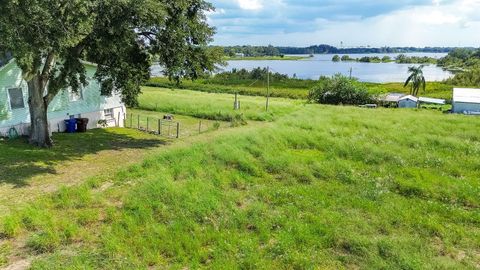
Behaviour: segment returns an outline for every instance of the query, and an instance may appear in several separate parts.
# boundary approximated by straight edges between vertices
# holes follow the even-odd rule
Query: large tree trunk
[[[49,102],[45,95],[45,84],[42,79],[41,76],[37,75],[27,82],[28,86],[29,98],[29,106],[31,123],[29,143],[36,146],[48,148],[52,146],[53,142],[50,136],[49,124],[47,115]]]

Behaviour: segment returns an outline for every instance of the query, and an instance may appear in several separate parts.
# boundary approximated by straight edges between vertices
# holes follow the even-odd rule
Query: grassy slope
[[[168,137],[176,136],[176,122],[180,123],[180,131],[179,135],[181,138],[191,136],[210,131],[213,131],[220,128],[225,128],[233,126],[230,122],[218,121],[194,118],[189,116],[175,114],[173,122],[166,121],[162,121],[161,128],[162,135],[164,135]],[[158,120],[163,118],[169,112],[150,111],[135,109],[129,109],[125,123],[128,128],[138,128],[139,125],[141,129],[147,130],[147,123],[149,131],[158,132],[159,128]]]
[[[97,179],[79,188],[64,189],[3,221],[3,232],[10,237],[25,235],[29,252],[47,255],[34,263],[34,269],[47,269],[52,267],[131,268],[171,267],[176,268],[332,268],[396,268],[413,269],[436,268],[478,268],[480,241],[480,198],[479,193],[480,135],[478,131],[478,119],[429,111],[391,110],[364,110],[356,108],[309,105],[273,123],[225,131],[225,135],[162,153],[115,175],[114,187],[100,188],[102,179]],[[180,103],[187,107],[193,104]]]
[[[141,109],[155,111],[184,115],[213,120],[220,120],[229,121],[237,115],[243,114],[243,117],[248,120],[271,121],[280,116],[285,115],[295,110],[294,103],[301,103],[300,101],[286,100],[288,99],[273,98],[270,100],[271,104],[270,111],[266,113],[265,108],[266,99],[261,97],[239,97],[241,104],[241,110],[237,111],[233,111],[234,99],[234,95],[230,94],[215,94],[184,90],[174,90],[158,88],[145,87],[142,94],[139,98]]]
[[[197,91],[212,93],[238,93],[243,95],[262,96],[266,96],[266,87],[265,82],[250,80],[232,80],[221,82],[214,79],[202,79],[193,82],[189,81],[184,81],[181,86],[177,86],[165,78],[152,78],[147,84],[150,86],[169,88],[174,88],[191,89]],[[308,95],[309,90],[314,86],[316,82],[312,80],[304,80],[291,79],[272,83],[272,89],[271,96],[298,99],[306,99]],[[452,98],[452,91],[455,86],[446,84],[441,82],[429,82],[425,92],[420,92],[421,97],[422,96],[447,99],[448,100]],[[374,94],[379,94],[393,92],[409,94],[409,88],[404,88],[402,83],[365,83],[370,92]]]
[[[53,138],[56,145],[51,149],[39,149],[27,144],[25,138],[12,141],[0,141],[0,217],[4,216],[12,206],[23,204],[47,193],[55,191],[62,185],[75,185],[83,182],[86,178],[98,175],[110,175],[123,166],[127,166],[137,159],[142,159],[150,149],[163,145],[167,142],[161,138],[132,130],[114,128],[93,130],[83,134],[62,134],[55,133]]]

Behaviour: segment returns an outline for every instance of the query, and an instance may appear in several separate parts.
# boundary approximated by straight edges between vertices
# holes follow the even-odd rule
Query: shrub
[[[334,57],[333,55],[332,61],[335,62],[339,62],[341,59],[339,55],[335,55]]]
[[[462,72],[457,74],[452,78],[446,80],[446,83],[457,85],[469,86],[476,87],[480,87],[480,68],[479,68],[468,71]]]
[[[359,82],[355,79],[351,79],[340,74],[338,74],[330,78],[326,77],[321,77],[318,84],[309,92],[309,101],[324,104],[329,104],[338,105],[342,104],[347,105],[357,105],[369,103],[373,100],[365,85]]]

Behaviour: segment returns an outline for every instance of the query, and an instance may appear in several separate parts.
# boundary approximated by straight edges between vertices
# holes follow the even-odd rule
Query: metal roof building
[[[475,114],[480,113],[480,89],[464,88],[454,88],[453,95],[453,100],[452,104],[453,106],[452,110],[454,113]]]
[[[425,97],[420,97],[419,100],[419,102],[424,103],[435,104],[440,105],[444,105],[446,104],[446,100],[442,99],[431,98]]]
[[[401,97],[398,102],[398,107],[401,108],[417,108],[419,99],[411,95],[406,95],[408,96]]]

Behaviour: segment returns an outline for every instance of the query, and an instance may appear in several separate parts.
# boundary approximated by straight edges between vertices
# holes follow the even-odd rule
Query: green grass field
[[[233,110],[234,104],[234,94],[217,94],[186,90],[174,90],[162,88],[144,87],[143,94],[139,97],[140,109],[154,111],[170,113],[195,117],[205,119],[223,121],[230,121],[236,117],[241,115],[245,120],[266,121],[272,121],[283,115],[293,112],[302,102],[288,99],[274,98],[270,99],[270,108],[268,112],[265,110],[266,98],[262,97],[239,96],[241,109],[237,111]]]
[[[155,87],[182,89],[186,89],[210,93],[230,93],[228,94],[238,93],[242,95],[259,96],[266,96],[266,82],[253,80],[237,80],[219,81],[214,78],[208,79],[200,79],[196,81],[185,81],[180,85],[171,82],[166,78],[159,78],[152,78],[147,84],[148,86]],[[278,97],[296,99],[306,99],[311,88],[315,87],[316,81],[310,80],[288,79],[289,80],[272,81],[271,86],[271,91],[270,95],[274,97]],[[420,96],[439,98],[451,100],[454,86],[441,82],[427,82],[426,92],[420,91]],[[398,93],[403,93],[408,94],[410,89],[404,87],[403,83],[364,83],[369,91],[374,95],[393,92]]]
[[[180,138],[197,135],[201,133],[213,131],[223,128],[231,127],[236,124],[230,122],[201,119],[183,115],[174,115],[174,121],[166,121],[162,120],[165,115],[170,114],[164,112],[140,110],[138,109],[129,109],[125,122],[126,127],[129,128],[139,129],[153,133],[156,132],[166,137],[176,137],[177,123],[179,128],[179,136]]]
[[[32,203],[18,208],[0,221],[0,265],[5,264],[14,253],[33,258],[32,269],[383,269],[477,269],[480,264],[480,118],[444,114],[432,110],[368,109],[297,104],[291,100],[275,100],[270,121],[200,135],[197,139],[178,141],[176,146],[157,153],[143,161],[108,176],[93,177],[79,186],[63,188]],[[146,88],[140,106],[151,108],[156,101],[158,111],[208,116],[217,111],[226,116],[229,104],[234,102],[229,95]],[[250,106],[243,112],[255,120],[261,114],[261,99],[254,97],[241,97]],[[2,142],[4,151],[16,147],[8,142]],[[3,164],[10,164],[6,157]]]

